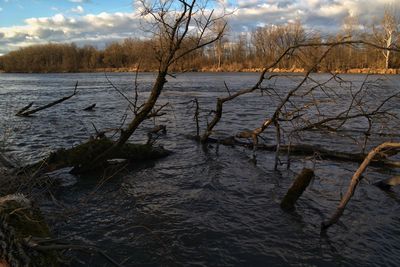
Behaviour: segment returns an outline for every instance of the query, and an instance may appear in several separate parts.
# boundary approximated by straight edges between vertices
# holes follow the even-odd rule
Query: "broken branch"
[[[321,224],[321,231],[325,231],[332,225],[338,222],[339,219],[342,215],[346,207],[352,196],[353,196],[357,186],[363,177],[362,175],[373,159],[383,151],[387,149],[391,149],[400,150],[400,143],[386,142],[372,149],[352,177],[351,182],[345,195],[340,202],[336,210],[329,220],[326,221]]]
[[[78,82],[77,80],[73,93],[71,95],[64,97],[48,104],[37,108],[32,110],[29,110],[33,103],[31,103],[25,107],[20,110],[16,115],[16,116],[20,116],[25,117],[29,116],[39,111],[49,108],[53,106],[61,103],[69,99],[75,95],[76,95],[77,92]]]

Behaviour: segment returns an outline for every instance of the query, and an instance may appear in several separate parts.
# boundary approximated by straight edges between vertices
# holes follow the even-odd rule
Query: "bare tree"
[[[221,32],[222,29],[223,31],[221,37],[215,43],[215,51],[217,59],[217,69],[220,70],[222,66],[223,57],[224,51],[224,44],[226,41],[223,35],[226,35],[227,27],[226,28],[226,23],[224,20],[220,20],[218,23],[217,22],[213,28],[213,32],[214,31],[217,33]]]
[[[394,48],[396,41],[395,37],[398,32],[399,24],[399,20],[396,14],[395,8],[392,6],[386,6],[383,18],[379,27],[373,27],[374,36],[377,42],[381,45],[387,48]],[[385,67],[387,70],[390,66],[391,56],[391,50],[383,50],[382,53],[384,57],[385,61]]]
[[[185,0],[156,0],[152,1],[144,0],[140,0],[141,12],[142,17],[147,21],[149,29],[157,41],[154,47],[154,51],[159,64],[157,77],[153,85],[149,96],[145,102],[136,110],[135,115],[126,128],[121,131],[121,135],[114,145],[96,158],[88,166],[84,166],[81,170],[97,166],[106,160],[109,155],[114,151],[120,148],[126,143],[142,122],[151,116],[156,115],[152,111],[160,95],[165,83],[167,82],[166,78],[169,74],[170,67],[180,59],[189,54],[220,39],[226,27],[226,22],[217,32],[210,30],[223,19],[224,15],[215,16],[213,10],[208,9],[209,1],[193,0],[189,1]],[[184,40],[192,40],[189,46],[183,46]],[[159,108],[155,113],[161,111]]]
[[[384,128],[387,119],[398,120],[397,116],[390,113],[389,104],[395,102],[399,97],[399,93],[394,93],[386,98],[379,102],[369,99],[372,95],[369,89],[372,85],[368,79],[368,75],[359,88],[355,90],[353,84],[345,81],[333,73],[330,78],[323,82],[313,79],[311,74],[332,51],[336,47],[351,45],[357,46],[362,45],[380,50],[398,51],[398,49],[382,47],[373,43],[369,43],[361,40],[342,41],[300,44],[292,46],[286,49],[275,62],[265,68],[254,86],[247,89],[242,89],[236,92],[232,92],[228,89],[228,96],[217,98],[216,109],[211,112],[215,115],[207,125],[206,129],[201,137],[201,142],[207,142],[215,127],[221,119],[223,114],[223,105],[232,100],[242,95],[252,93],[258,90],[271,96],[276,106],[274,112],[266,117],[257,129],[238,133],[235,137],[252,139],[251,147],[259,148],[258,140],[261,134],[265,132],[271,126],[275,126],[276,144],[274,148],[276,152],[275,169],[279,161],[278,155],[281,150],[281,145],[283,141],[283,133],[286,133],[286,137],[293,136],[302,131],[327,129],[335,133],[346,124],[351,124],[354,120],[361,119],[365,120],[365,141],[360,144],[364,153],[373,124],[379,124]],[[297,56],[306,48],[320,48],[322,53],[313,64],[309,66],[301,81],[291,89],[283,93],[274,87],[274,81],[268,84],[271,79],[280,77],[283,75],[267,73],[284,58],[290,56]],[[347,109],[335,112],[331,108],[339,102],[348,104]],[[342,91],[341,96],[337,90],[331,87],[333,82]],[[345,83],[349,83],[349,88],[345,87]],[[355,161],[361,157],[354,157]]]
[[[359,32],[358,30],[359,20],[358,16],[349,15],[343,19],[342,30],[345,36],[352,39],[356,39],[357,35]]]
[[[305,42],[306,36],[304,29],[300,21],[298,20],[293,23],[289,23],[285,25],[269,25],[259,28],[252,32],[252,43],[255,48],[256,56],[261,59],[260,61],[263,65],[266,63],[270,63],[276,60],[288,47],[296,45]],[[289,67],[288,62],[280,62],[280,66],[287,68]]]

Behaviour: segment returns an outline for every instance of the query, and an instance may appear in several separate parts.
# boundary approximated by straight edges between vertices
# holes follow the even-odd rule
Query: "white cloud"
[[[90,43],[93,44],[103,44],[111,41],[125,39],[123,38],[139,36],[140,26],[139,15],[135,13],[108,13],[104,12],[96,15],[93,14],[83,15],[79,17],[69,17],[62,14],[57,14],[51,17],[34,18],[26,19],[24,25],[0,28],[0,36],[4,36],[0,40],[0,53],[4,53],[28,45],[45,43],[50,42],[74,42],[78,44]]]
[[[1,8],[0,6],[0,12],[4,11],[3,10],[2,6]]]
[[[237,10],[230,19],[231,27],[234,31],[241,31],[244,29],[252,29],[257,25],[280,24],[289,22],[291,20],[298,19],[308,28],[320,31],[325,33],[339,31],[341,28],[344,18],[350,15],[358,17],[361,24],[366,25],[370,24],[374,18],[381,18],[385,7],[389,4],[395,2],[392,0],[237,0]]]
[[[360,25],[368,25],[372,20],[381,18],[386,5],[394,0],[262,0],[236,0],[237,6],[232,6],[233,1],[223,0],[229,10],[237,9],[229,18],[231,32],[239,32],[247,30],[251,30],[260,25],[283,24],[298,19],[308,28],[320,31],[324,33],[340,31],[345,16],[354,15],[358,17]],[[24,25],[0,28],[0,53],[4,53],[22,46],[50,42],[75,42],[79,44],[87,43],[94,44],[103,44],[114,40],[118,40],[128,37],[138,37],[144,34],[140,30],[140,21],[139,10],[135,9],[137,13],[111,13],[89,14],[71,17],[63,14],[59,14],[49,17],[26,19]],[[83,6],[79,5],[74,9],[80,13],[84,12]],[[87,0],[68,0],[77,3],[90,2]]]
[[[84,8],[82,6],[78,5],[77,7],[71,9],[72,12],[75,13],[80,14],[84,13]]]

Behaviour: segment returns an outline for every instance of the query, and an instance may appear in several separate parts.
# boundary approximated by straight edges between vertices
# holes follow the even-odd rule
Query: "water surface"
[[[170,103],[166,116],[145,122],[131,141],[146,142],[146,131],[155,124],[167,124],[168,134],[157,139],[157,143],[172,151],[173,155],[152,163],[139,163],[133,171],[110,178],[100,189],[96,187],[99,176],[66,184],[54,193],[58,204],[51,200],[40,203],[56,235],[98,246],[125,266],[283,266],[287,265],[346,266],[398,266],[400,259],[400,224],[399,190],[395,188],[393,193],[387,194],[371,184],[400,173],[386,168],[369,168],[339,224],[332,227],[326,236],[320,237],[320,223],[333,212],[358,165],[353,163],[293,158],[291,170],[281,167],[279,171],[274,171],[274,153],[257,151],[257,165],[252,159],[253,153],[244,148],[210,145],[207,150],[185,136],[195,133],[194,110],[191,101],[195,96],[199,100],[202,113],[201,122],[203,129],[217,97],[228,95],[223,83],[227,83],[231,92],[253,85],[259,77],[257,73],[188,73],[169,78],[159,103]],[[103,74],[0,74],[0,103],[1,131],[8,152],[24,164],[34,162],[46,156],[49,152],[61,147],[69,148],[86,140],[95,133],[93,124],[99,129],[119,128],[127,113],[128,121],[132,116],[127,103],[110,85]],[[225,106],[223,119],[216,129],[215,136],[228,136],[242,130],[259,127],[263,120],[272,114],[278,98],[256,92],[231,102]],[[304,166],[311,167],[315,164],[316,178],[299,201],[295,212],[289,213],[281,211],[279,204],[297,172]],[[360,147],[348,138],[314,132],[304,134],[298,142],[319,144],[340,150],[359,151]],[[72,92],[75,81],[79,81],[79,94],[58,106],[41,112],[30,118],[14,117],[15,111],[33,100],[36,104],[47,103]],[[397,91],[400,77],[391,76],[374,89],[375,94],[368,96],[370,101],[377,101],[376,96],[383,98]],[[127,95],[134,97],[134,74],[108,74],[111,81]],[[108,266],[103,257],[97,255],[76,254],[71,266]],[[290,76],[273,82],[278,94],[282,95],[298,83],[302,77]],[[139,75],[138,83],[142,98],[147,97],[154,75],[146,73]],[[353,81],[355,88],[363,82],[364,75],[342,75]],[[332,111],[344,109],[347,103],[346,99],[330,106]],[[377,135],[386,129],[374,129],[375,144],[389,137]],[[362,131],[366,123],[359,120],[348,131]],[[275,142],[272,128],[264,136],[267,143]],[[82,109],[94,103],[98,104],[94,112],[83,112]],[[330,77],[322,73],[312,77],[321,81]],[[398,102],[388,104],[399,115]],[[352,133],[356,139],[363,135]],[[347,93],[338,89],[339,94]]]

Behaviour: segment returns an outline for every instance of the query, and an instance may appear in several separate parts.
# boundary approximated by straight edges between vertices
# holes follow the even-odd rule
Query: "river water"
[[[45,198],[39,203],[55,235],[77,242],[97,246],[125,266],[278,266],[295,265],[318,266],[398,266],[400,262],[400,190],[396,187],[390,194],[381,190],[372,183],[400,174],[394,169],[370,167],[338,225],[331,227],[327,236],[320,236],[320,223],[333,212],[358,165],[353,163],[315,159],[293,158],[290,171],[284,165],[274,172],[274,153],[256,150],[257,163],[253,158],[253,152],[241,147],[209,145],[206,149],[186,136],[195,133],[194,110],[191,100],[195,97],[199,100],[201,111],[201,126],[203,130],[217,97],[229,94],[224,85],[225,80],[231,92],[253,85],[258,78],[258,73],[185,73],[169,79],[158,103],[169,103],[165,116],[145,122],[131,141],[146,142],[146,132],[156,124],[166,124],[167,134],[158,138],[156,143],[172,151],[170,156],[152,163],[138,163],[133,170],[110,178],[100,187],[98,181],[104,177],[72,177],[67,174],[61,175],[63,185],[54,194],[54,199]],[[111,87],[104,74],[0,74],[0,123],[1,146],[7,153],[20,161],[21,165],[40,160],[50,152],[60,147],[69,148],[86,140],[95,133],[93,124],[99,129],[118,128],[124,121],[125,113],[129,121],[132,116],[125,99]],[[259,127],[265,117],[271,115],[279,100],[277,96],[255,92],[226,104],[222,120],[215,130],[215,136],[229,136],[243,130]],[[325,133],[311,132],[295,138],[297,142],[318,144],[339,150],[359,152],[362,139],[365,122],[356,121],[338,136]],[[296,212],[283,212],[279,204],[296,174],[302,167],[315,167],[316,177],[298,202]],[[400,76],[370,76],[379,86],[369,85],[372,91],[362,99],[371,103],[377,103],[399,90]],[[15,112],[28,103],[44,104],[72,93],[75,81],[79,81],[78,94],[62,104],[40,112],[29,118],[15,117]],[[392,119],[373,128],[373,140],[368,147],[385,140],[399,140],[398,124]],[[99,254],[72,253],[71,266],[112,266]],[[113,84],[130,97],[134,96],[134,73],[107,74]],[[280,97],[303,79],[294,74],[280,79],[268,81],[265,87],[273,87]],[[137,81],[141,100],[146,97],[155,75],[141,72]],[[363,75],[341,75],[342,79],[352,81],[352,90],[356,91],[367,77]],[[343,97],[340,102],[330,102],[326,104],[331,113],[344,110],[350,100]],[[400,114],[399,99],[394,98],[386,105],[395,114]],[[345,96],[350,87],[335,89],[340,84],[334,83],[329,86],[339,94]],[[274,143],[273,128],[264,134],[264,142]],[[316,73],[312,79],[325,82],[330,76]],[[82,109],[94,103],[98,104],[94,111],[85,113]],[[305,88],[314,86],[311,81]],[[345,137],[351,131],[352,138]],[[299,94],[298,101],[303,101]]]

